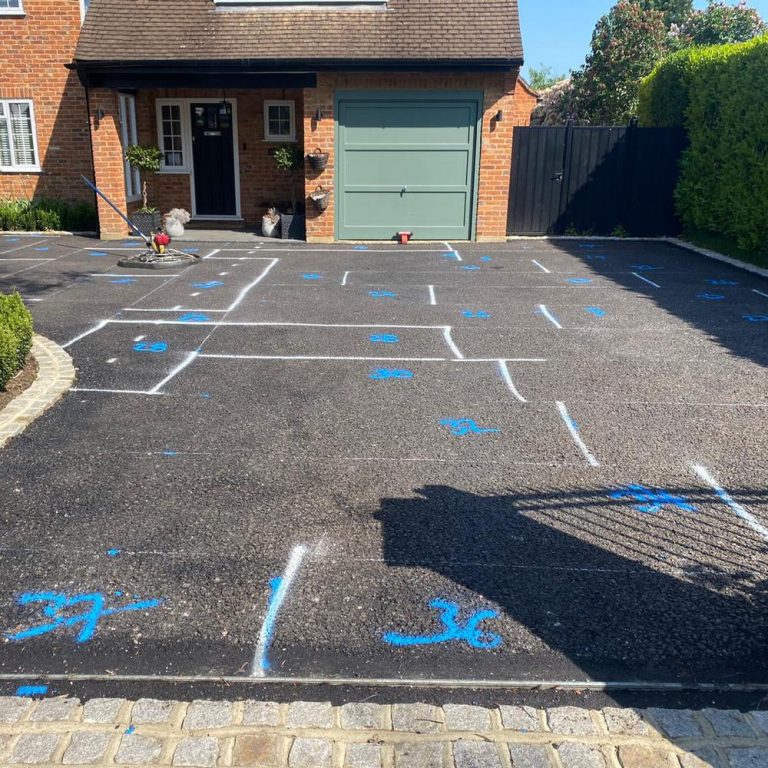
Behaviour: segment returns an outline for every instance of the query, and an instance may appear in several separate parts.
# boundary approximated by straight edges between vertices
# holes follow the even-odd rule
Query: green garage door
[[[478,115],[480,95],[446,91],[435,94],[341,93],[337,94],[337,238],[342,239],[391,239],[400,231],[411,231],[416,239],[471,240],[476,180]]]

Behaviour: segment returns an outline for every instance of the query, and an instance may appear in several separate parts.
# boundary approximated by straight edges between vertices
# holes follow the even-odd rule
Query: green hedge
[[[0,294],[0,389],[4,388],[8,380],[19,370],[23,367],[32,344],[33,324],[31,314],[25,306],[19,294],[15,292],[10,295]]]
[[[673,55],[660,64],[642,84],[640,116],[642,124],[653,126],[685,125],[690,138],[690,146],[683,156],[680,179],[676,192],[677,208],[686,228],[725,235],[746,250],[760,252],[768,251],[768,216],[765,209],[768,196],[768,80],[768,34],[746,43],[688,49]]]
[[[0,200],[0,230],[41,231],[47,230],[72,231],[95,231],[99,223],[95,207],[89,203],[43,198],[31,200]]]

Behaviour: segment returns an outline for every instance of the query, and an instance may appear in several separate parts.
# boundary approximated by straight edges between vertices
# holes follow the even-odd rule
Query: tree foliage
[[[746,2],[740,2],[736,5],[731,5],[715,0],[709,0],[707,8],[691,12],[679,28],[679,36],[682,43],[687,46],[693,45],[702,46],[745,42],[765,32],[767,28],[765,23],[757,11],[747,6]]]
[[[680,25],[686,20],[693,10],[693,0],[634,0],[643,10],[650,11],[661,11],[664,15],[664,22],[667,28],[675,24]]]
[[[544,91],[567,78],[566,74],[556,74],[551,66],[548,66],[542,63],[538,68],[530,66],[527,81],[532,90],[539,92]]]
[[[595,124],[614,124],[627,122],[637,111],[640,82],[669,51],[670,41],[663,11],[648,10],[632,0],[621,1],[599,20],[592,37],[591,50],[582,68],[574,74],[573,79],[577,118]]]

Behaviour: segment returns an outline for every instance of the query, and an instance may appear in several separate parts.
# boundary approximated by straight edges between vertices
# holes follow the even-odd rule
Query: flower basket
[[[330,196],[330,192],[319,185],[314,192],[310,196],[317,210],[322,211],[326,210],[329,204]]]
[[[327,167],[329,159],[329,154],[321,152],[319,148],[314,151],[314,152],[307,155],[307,157],[310,167],[313,172],[319,172],[323,170]]]

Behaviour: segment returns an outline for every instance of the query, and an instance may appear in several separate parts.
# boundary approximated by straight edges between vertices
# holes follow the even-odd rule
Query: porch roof
[[[405,65],[512,68],[521,65],[523,54],[517,0],[388,0],[380,5],[363,6],[271,5],[260,4],[218,5],[212,0],[92,0],[82,29],[75,56],[77,63],[87,68],[94,62],[240,61],[272,70],[310,63],[312,71],[325,68],[400,67]]]

